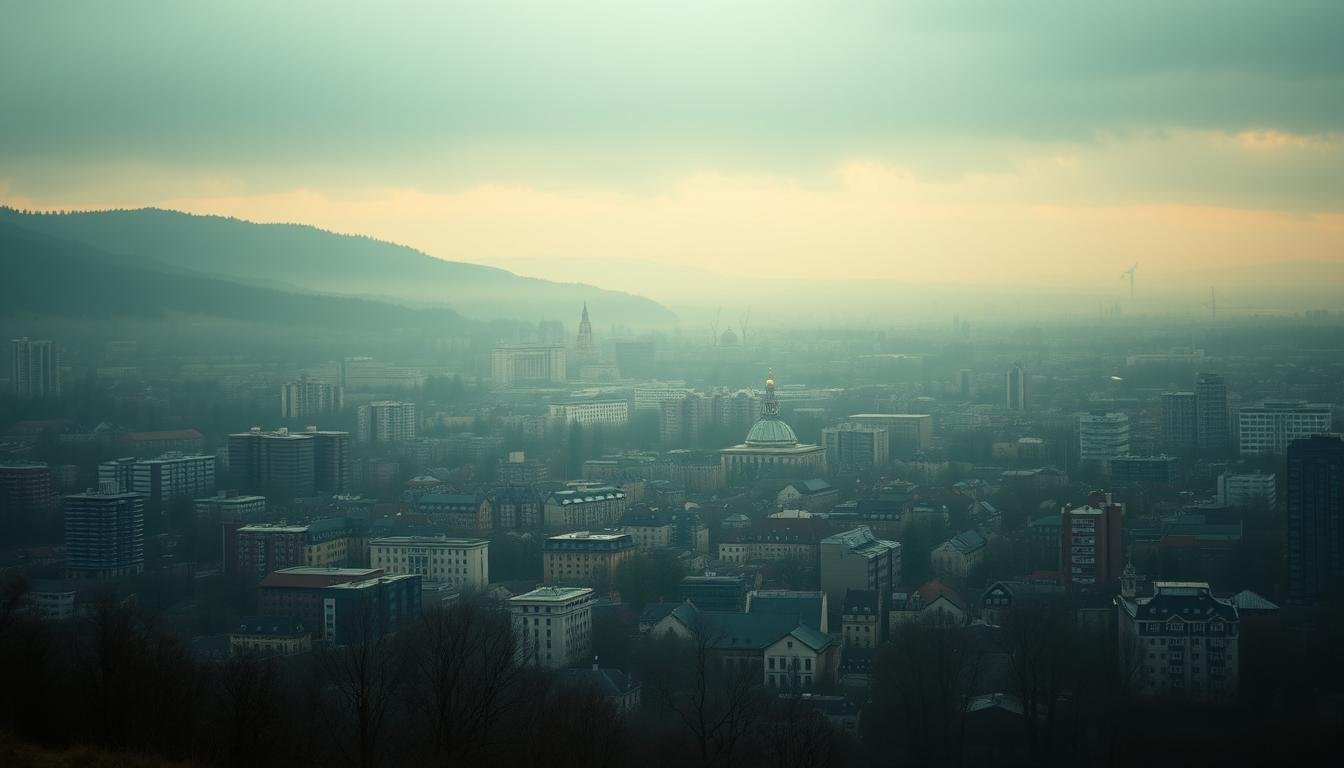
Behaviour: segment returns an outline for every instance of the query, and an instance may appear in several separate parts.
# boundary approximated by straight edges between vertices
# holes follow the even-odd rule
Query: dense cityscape
[[[168,757],[260,765],[378,754],[362,762],[521,758],[564,750],[566,764],[619,764],[675,754],[693,764],[835,764],[853,761],[1036,763],[1139,759],[1157,737],[1179,753],[1233,754],[1220,731],[1199,730],[1214,716],[1287,735],[1338,718],[1339,669],[1330,661],[1340,639],[1344,442],[1335,431],[1344,372],[1340,314],[1211,320],[1169,331],[1163,322],[1106,318],[1072,326],[981,328],[957,317],[938,327],[878,331],[726,328],[674,335],[605,330],[597,303],[564,320],[512,324],[505,339],[407,330],[394,346],[419,350],[385,357],[353,344],[330,360],[325,351],[183,353],[157,338],[13,338],[3,415],[4,625],[8,726],[27,739],[88,742]],[[520,717],[545,734],[546,744],[510,743]],[[1130,730],[1164,728],[1140,749]]]
[[[0,0],[0,768],[401,768],[405,767],[790,768],[1328,765],[1344,710],[1344,1],[1334,0],[1063,1],[581,0],[126,0],[82,3]]]

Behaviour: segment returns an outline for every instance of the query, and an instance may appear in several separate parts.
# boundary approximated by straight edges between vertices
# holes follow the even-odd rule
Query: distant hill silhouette
[[[524,277],[501,269],[436,258],[408,247],[358,236],[341,235],[299,224],[256,224],[242,220],[153,209],[37,214],[0,206],[0,220],[57,238],[80,242],[114,255],[148,257],[169,266],[279,288],[448,306],[467,317],[477,319],[560,320],[576,322],[582,302],[588,302],[596,322],[648,326],[675,323],[674,313],[657,303],[641,296],[600,289],[580,283],[569,284]]]
[[[350,297],[295,293],[195,273],[137,256],[115,256],[81,243],[59,239],[0,221],[0,315],[24,312],[89,318],[124,317],[160,318],[172,314],[194,314],[291,327],[320,326],[332,329],[360,329],[461,326],[466,323],[460,315],[446,308],[416,309],[390,303]]]

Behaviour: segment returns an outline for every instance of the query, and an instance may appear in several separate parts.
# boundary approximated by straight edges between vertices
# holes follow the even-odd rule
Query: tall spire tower
[[[581,318],[579,325],[576,347],[580,357],[585,359],[591,356],[594,348],[591,324],[586,303],[584,302]]]

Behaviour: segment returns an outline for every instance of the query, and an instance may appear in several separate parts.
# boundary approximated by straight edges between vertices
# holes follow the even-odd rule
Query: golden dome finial
[[[768,375],[765,384],[768,389],[772,389],[775,387],[775,383],[773,375],[773,369],[772,367],[768,369]]]

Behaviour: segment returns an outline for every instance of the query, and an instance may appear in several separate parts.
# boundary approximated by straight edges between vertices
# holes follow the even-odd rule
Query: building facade
[[[577,529],[597,529],[606,528],[616,524],[627,510],[627,495],[623,490],[610,486],[585,486],[551,492],[546,498],[543,507],[543,524],[548,528],[556,530]]]
[[[1093,492],[1085,505],[1072,510],[1061,508],[1060,543],[1060,564],[1064,583],[1071,589],[1106,591],[1119,578],[1123,565],[1123,505],[1113,502],[1109,494]]]
[[[1289,598],[1294,604],[1317,605],[1332,586],[1344,573],[1344,438],[1331,435],[1305,438],[1294,442],[1288,447],[1286,477],[1287,547]]]
[[[884,466],[889,462],[889,448],[890,440],[886,429],[852,422],[848,422],[822,429],[822,442],[826,450],[827,465],[835,469],[865,469]]]
[[[572,666],[588,660],[592,645],[592,605],[594,601],[593,590],[589,588],[555,587],[543,587],[508,599],[513,621],[520,662],[526,665],[560,668]]]
[[[305,375],[281,385],[280,400],[281,418],[291,420],[311,419],[342,411],[344,402],[343,390],[338,384],[308,379]]]
[[[1259,406],[1241,409],[1238,413],[1239,453],[1244,456],[1267,455],[1284,456],[1289,445],[1296,440],[1314,435],[1329,433],[1332,425],[1332,411],[1330,405],[1310,404],[1303,401],[1292,401],[1270,400]]]
[[[495,386],[504,387],[531,385],[563,384],[567,380],[566,363],[566,352],[563,346],[517,346],[495,348],[492,354],[492,380]]]
[[[1194,452],[1198,445],[1198,418],[1197,395],[1193,392],[1168,392],[1161,395],[1161,432],[1163,449],[1178,455],[1187,455]]]
[[[144,497],[137,493],[120,491],[110,485],[99,490],[65,496],[63,500],[67,575],[72,578],[114,578],[141,574],[144,569]]]
[[[624,400],[582,400],[573,402],[552,404],[549,407],[549,417],[556,424],[566,426],[577,424],[583,427],[606,426],[622,426],[629,423],[630,411],[629,402]]]
[[[1094,412],[1080,415],[1079,420],[1079,460],[1083,462],[1096,462],[1104,472],[1108,472],[1111,459],[1130,454],[1130,422],[1128,416],[1121,412]]]
[[[1226,382],[1221,375],[1213,373],[1200,373],[1196,375],[1195,387],[1197,414],[1197,446],[1202,455],[1215,457],[1226,453],[1230,445],[1229,433],[1230,425]]]
[[[314,439],[312,434],[292,433],[285,427],[272,432],[264,432],[257,426],[247,432],[231,434],[228,438],[229,471],[236,482],[243,490],[280,500],[312,496],[316,493]]]
[[[35,340],[24,337],[11,340],[11,375],[12,391],[15,396],[26,398],[43,398],[57,396],[61,393],[59,362],[59,356],[51,340]]]
[[[444,584],[463,589],[475,590],[484,589],[489,582],[489,540],[427,536],[394,536],[374,539],[369,542],[369,565],[392,575],[418,574],[426,584]]]
[[[543,579],[546,584],[581,585],[592,585],[611,576],[621,564],[632,558],[637,548],[632,537],[625,533],[580,531],[548,537],[542,544],[543,568]]]
[[[1239,681],[1239,617],[1237,607],[1229,601],[1214,597],[1208,584],[1200,582],[1160,582],[1154,582],[1154,594],[1150,597],[1123,595],[1119,598],[1119,630],[1121,663],[1138,671],[1140,693],[1150,697],[1173,696],[1202,701],[1230,701],[1236,698]]]
[[[404,442],[415,439],[418,434],[418,422],[415,403],[404,401],[375,401],[359,407],[356,412],[356,438],[359,442],[380,444]]]

